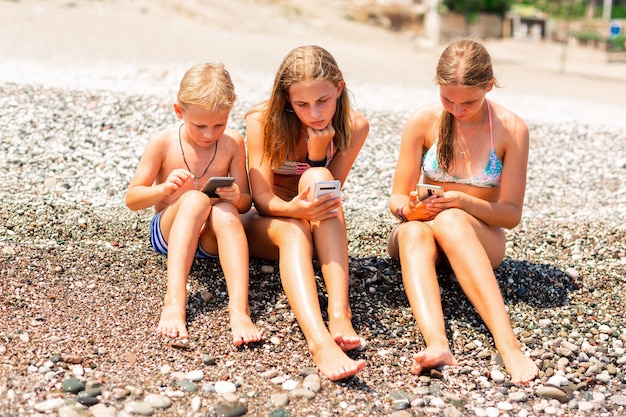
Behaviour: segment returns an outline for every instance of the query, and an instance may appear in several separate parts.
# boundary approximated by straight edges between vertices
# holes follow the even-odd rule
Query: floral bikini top
[[[486,100],[488,112],[491,146],[488,162],[482,173],[476,176],[468,178],[459,178],[449,174],[438,164],[437,151],[438,140],[432,145],[424,155],[422,165],[425,177],[437,182],[449,182],[487,188],[492,188],[500,185],[501,177],[503,166],[495,151],[494,144],[492,126],[492,121],[489,103]]]
[[[287,159],[283,163],[282,165],[272,170],[274,174],[285,175],[295,175],[299,176],[303,174],[307,169],[311,167],[308,163],[305,162],[295,161]],[[334,155],[334,147],[333,140],[331,140],[328,148],[326,158],[327,158],[325,167],[326,166],[327,168],[330,164]]]

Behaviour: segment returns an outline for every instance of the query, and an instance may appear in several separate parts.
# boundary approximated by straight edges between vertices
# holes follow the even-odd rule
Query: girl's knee
[[[307,244],[312,245],[312,234],[308,222],[293,218],[284,218],[275,229],[275,236],[277,236],[278,241],[287,244]]]
[[[425,241],[423,240],[432,241],[433,239],[433,232],[430,226],[422,222],[416,221],[411,221],[409,222],[403,223],[397,226],[395,234],[398,244],[401,245],[406,242]]]
[[[301,192],[306,186],[310,186],[313,191],[316,182],[323,181],[333,180],[334,178],[331,172],[327,168],[323,167],[314,167],[306,170],[302,175],[299,181],[298,186],[298,192]],[[309,196],[311,200],[313,197],[313,192],[309,192]]]
[[[416,221],[409,221],[411,222],[402,223],[396,226],[392,231],[387,241],[387,251],[392,258],[398,259],[400,255],[400,248],[412,245],[417,245],[425,247],[431,244],[434,244],[434,237],[431,228],[426,224]]]
[[[472,226],[470,222],[473,217],[464,211],[457,209],[448,209],[441,212],[437,215],[432,223],[432,230],[435,236],[438,238],[449,236],[460,235],[466,234],[467,228]]]

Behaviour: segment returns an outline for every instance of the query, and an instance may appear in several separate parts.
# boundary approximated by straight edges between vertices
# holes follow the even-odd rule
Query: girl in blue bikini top
[[[461,178],[451,175],[439,164],[437,155],[438,149],[438,141],[437,139],[423,156],[422,166],[425,177],[437,182],[450,182],[487,188],[498,187],[500,183],[503,165],[496,152],[494,146],[491,112],[489,103],[486,99],[490,133],[491,147],[489,158],[486,167],[480,175],[468,178]]]

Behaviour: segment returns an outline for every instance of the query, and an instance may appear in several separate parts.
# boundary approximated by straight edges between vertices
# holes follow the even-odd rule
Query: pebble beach
[[[355,377],[333,383],[318,373],[281,287],[277,263],[254,259],[250,262],[250,304],[252,318],[263,333],[263,342],[236,348],[230,338],[225,281],[218,261],[195,260],[188,281],[188,344],[177,345],[154,334],[165,289],[165,258],[151,250],[148,237],[149,210],[131,212],[124,204],[124,194],[150,133],[177,122],[171,105],[184,64],[112,65],[100,62],[73,70],[53,62],[31,60],[3,51],[0,82],[0,417],[31,415],[118,417],[142,415],[167,416],[488,416],[626,416],[626,315],[623,304],[626,291],[626,104],[528,91],[521,95],[495,91],[492,99],[520,109],[530,128],[531,146],[524,214],[520,225],[508,231],[505,262],[495,271],[514,330],[541,372],[530,385],[512,385],[495,348],[491,335],[455,281],[441,270],[443,306],[453,352],[460,365],[417,376],[409,373],[413,354],[425,347],[403,290],[400,266],[386,254],[386,239],[397,220],[386,209],[404,121],[413,107],[438,98],[433,85],[405,86],[358,80],[351,85],[356,107],[370,119],[370,134],[342,191],[348,227],[353,325],[367,343],[349,355],[367,360],[367,366]],[[230,125],[245,134],[243,114],[267,92],[272,79],[251,71],[233,70],[238,97]],[[626,86],[625,78],[608,80],[617,92]],[[321,308],[327,304],[322,278],[318,278]],[[507,66],[494,60],[508,85]],[[624,62],[609,70],[626,74]],[[596,87],[604,81],[593,78],[584,85]]]

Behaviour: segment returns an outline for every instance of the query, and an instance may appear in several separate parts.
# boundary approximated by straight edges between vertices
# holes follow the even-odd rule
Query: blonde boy
[[[178,127],[162,130],[154,134],[147,143],[135,174],[126,193],[126,204],[132,211],[154,207],[155,214],[150,225],[150,241],[156,251],[167,255],[167,288],[156,333],[173,338],[186,339],[188,335],[186,324],[186,283],[194,258],[219,258],[228,288],[230,322],[234,345],[259,341],[262,335],[251,321],[248,300],[249,262],[247,241],[239,216],[251,208],[251,200],[246,165],[245,145],[241,134],[227,127],[229,115],[236,99],[233,84],[227,71],[222,64],[200,64],[190,68],[183,76],[174,108],[175,114],[183,123]],[[199,190],[209,178],[216,176],[231,176],[235,178],[233,185],[217,188],[218,198],[211,198]]]

